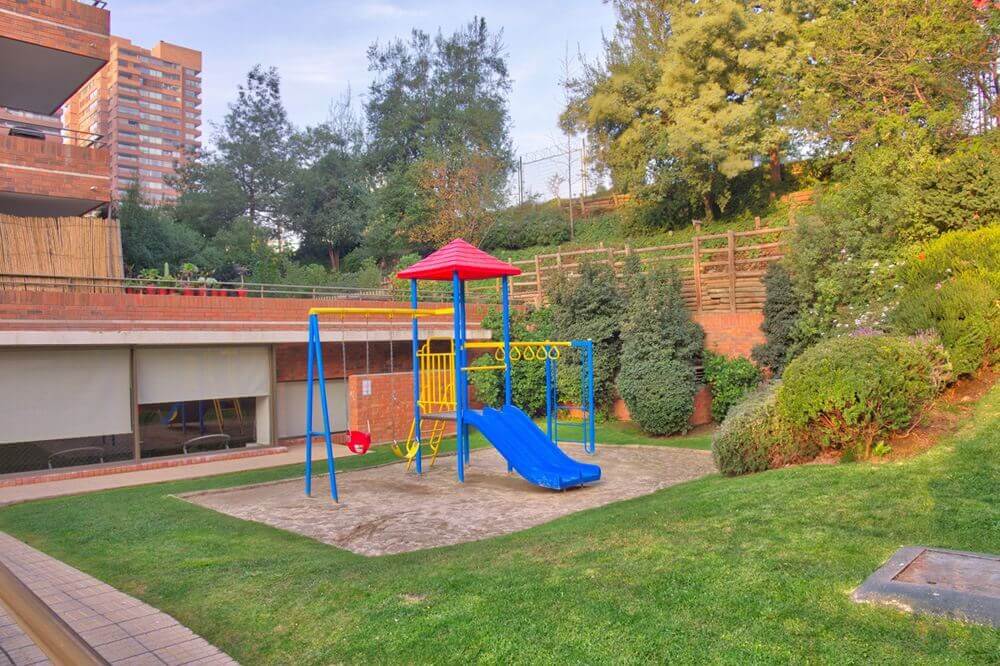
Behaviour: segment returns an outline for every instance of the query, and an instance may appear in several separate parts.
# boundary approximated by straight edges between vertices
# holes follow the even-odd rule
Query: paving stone
[[[145,647],[133,638],[129,637],[99,646],[94,646],[97,651],[106,659],[112,662],[148,652]]]
[[[147,604],[37,551],[0,531],[0,559],[90,644],[111,663],[130,666],[176,664],[230,665],[236,662],[170,616]],[[0,644],[10,655],[10,659],[0,651],[0,666],[31,666],[50,663],[44,654],[6,613],[0,610]]]

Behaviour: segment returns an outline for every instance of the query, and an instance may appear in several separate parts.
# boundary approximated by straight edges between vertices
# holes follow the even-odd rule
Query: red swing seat
[[[365,454],[371,448],[371,434],[355,430],[349,430],[347,433],[347,439],[344,445],[352,452],[361,455]]]

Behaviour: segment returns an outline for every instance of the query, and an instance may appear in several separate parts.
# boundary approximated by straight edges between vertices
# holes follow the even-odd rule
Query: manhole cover
[[[922,547],[904,547],[897,551],[888,562],[871,575],[854,593],[853,598],[857,601],[889,604],[907,611],[945,615],[957,619],[1000,627],[1000,557],[983,554]]]

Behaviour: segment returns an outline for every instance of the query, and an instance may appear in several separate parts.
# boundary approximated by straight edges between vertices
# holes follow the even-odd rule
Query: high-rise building
[[[71,0],[0,0],[0,180],[0,214],[20,216],[72,216],[105,209],[109,200],[109,156],[100,136],[63,130],[56,115],[67,99],[108,62],[110,14],[102,7]]]
[[[202,58],[200,52],[161,41],[151,49],[141,48],[125,38],[111,36],[110,61],[70,99],[63,113],[64,125],[72,130],[103,135],[111,153],[111,197],[118,200],[137,182],[145,199],[153,203],[170,203],[178,196],[168,180],[191,153],[198,150],[201,144],[201,75]]]

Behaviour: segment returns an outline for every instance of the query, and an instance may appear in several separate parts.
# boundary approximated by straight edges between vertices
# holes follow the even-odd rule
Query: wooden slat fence
[[[120,227],[117,220],[86,217],[30,218],[0,215],[0,274],[15,275],[53,275],[73,277],[120,279],[124,276]],[[91,284],[91,290],[104,291],[103,285]]]
[[[587,262],[613,266],[619,279],[628,256],[633,253],[648,267],[675,267],[682,277],[684,298],[693,311],[756,311],[762,308],[764,301],[763,277],[769,264],[780,259],[784,250],[787,226],[749,231],[702,235],[696,236],[689,242],[649,247],[598,247],[536,255],[533,259],[509,261],[522,270],[522,274],[511,279],[511,297],[514,302],[539,305],[545,302],[553,281],[560,275],[571,278],[578,275],[582,265]],[[468,285],[472,293],[499,292],[499,283],[479,282]]]

